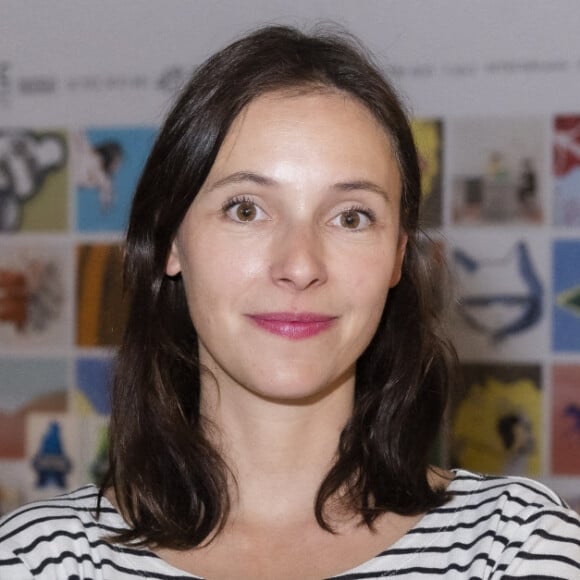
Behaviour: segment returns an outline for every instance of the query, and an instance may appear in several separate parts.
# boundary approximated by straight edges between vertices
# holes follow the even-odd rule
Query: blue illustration
[[[499,343],[512,335],[516,335],[532,327],[541,319],[543,312],[543,285],[537,273],[527,245],[522,240],[515,245],[513,252],[500,259],[477,259],[457,247],[453,252],[453,260],[459,276],[468,283],[459,299],[459,312],[466,323],[476,332],[486,335],[494,343]],[[502,312],[502,316],[490,316],[492,310]]]
[[[76,381],[77,387],[91,407],[96,414],[106,415],[110,414],[109,388],[111,373],[111,360],[108,358],[82,358],[77,360],[76,367]]]
[[[43,488],[52,485],[65,489],[67,488],[66,475],[71,471],[71,461],[66,455],[63,448],[61,437],[60,425],[56,422],[51,422],[42,440],[40,449],[33,459],[33,467],[37,474],[37,478],[36,487]]]
[[[555,198],[554,221],[555,225],[570,226],[576,226],[580,225],[580,166],[563,175],[555,178]]]
[[[580,240],[559,240],[554,243],[553,250],[553,286],[555,298],[553,306],[553,347],[556,352],[580,352]]]
[[[126,227],[131,200],[140,175],[155,138],[156,132],[153,128],[143,127],[127,128],[93,129],[71,134],[71,145],[74,160],[73,167],[74,184],[77,192],[77,230],[92,232],[103,231],[123,231]]]

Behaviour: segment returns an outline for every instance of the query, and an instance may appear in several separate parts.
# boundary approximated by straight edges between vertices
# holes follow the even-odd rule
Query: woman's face
[[[339,386],[354,386],[355,363],[375,334],[390,288],[399,281],[407,236],[400,231],[399,215],[401,179],[388,137],[369,111],[351,97],[331,91],[301,94],[273,93],[254,99],[233,123],[207,179],[182,222],[168,258],[167,274],[182,273],[190,314],[199,337],[200,361],[214,373],[222,394],[232,389],[272,400],[298,403],[316,399]]]

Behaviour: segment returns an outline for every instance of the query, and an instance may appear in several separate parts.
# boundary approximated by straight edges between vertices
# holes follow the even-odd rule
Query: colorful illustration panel
[[[122,254],[119,246],[110,244],[86,244],[78,247],[77,252],[77,290],[78,294],[77,313],[77,345],[82,346],[110,346],[117,345],[120,341],[126,317],[126,305],[123,300],[122,281]]]
[[[83,357],[76,360],[76,388],[73,393],[73,412],[83,415],[90,415],[95,414],[102,415],[106,415],[110,414],[110,386],[112,367],[112,360],[108,357]]]
[[[77,194],[77,229],[86,232],[109,231],[122,231],[126,228],[131,200],[140,175],[155,138],[155,129],[137,126],[136,128],[91,129],[74,133],[71,137],[74,174],[74,184]]]
[[[34,412],[64,412],[67,408],[67,361],[60,359],[14,359],[2,358],[0,363],[0,459],[22,460],[25,455],[25,431],[27,415]]]
[[[438,120],[417,119],[412,121],[411,126],[418,151],[421,170],[421,183],[423,198],[421,212],[421,220],[424,227],[439,227],[442,223],[442,187],[443,155],[442,122]]]
[[[27,130],[0,131],[0,231],[60,231],[68,229],[68,181],[67,170],[68,152],[65,133],[61,131],[42,132]]]
[[[90,482],[98,483],[106,468],[106,417],[81,417],[69,414],[32,413],[27,420],[27,437],[26,461],[27,469],[25,480],[26,501],[50,497]]]
[[[0,351],[4,349],[18,349],[41,348],[45,350],[64,346],[71,343],[71,329],[72,299],[69,284],[71,263],[69,246],[65,243],[54,241],[23,243],[16,239],[3,239],[0,246]]]
[[[552,439],[551,468],[553,473],[557,475],[569,474],[580,475],[580,364],[563,364],[555,366],[552,370]]]
[[[556,240],[553,246],[553,290],[554,294],[553,317],[553,347],[556,352],[580,352],[580,240]]]
[[[558,116],[554,122],[554,138],[553,161],[554,183],[554,224],[561,226],[580,226],[580,115],[573,116]]]
[[[543,222],[545,211],[545,178],[542,174],[546,156],[544,144],[544,125],[540,118],[471,118],[449,122],[447,132],[451,150],[450,154],[452,199],[452,222],[459,225],[508,224],[534,224]]]
[[[529,360],[548,350],[549,336],[546,323],[546,280],[549,267],[549,250],[540,238],[521,238],[478,231],[455,237],[449,251],[449,260],[455,286],[456,307],[452,315],[452,334],[461,358],[466,361],[491,360]]]
[[[453,465],[476,471],[497,474],[538,475],[541,469],[542,411],[541,374],[539,365],[524,365],[512,364],[500,365],[470,364],[463,367],[466,389],[465,396],[456,406],[453,415],[451,452]]]

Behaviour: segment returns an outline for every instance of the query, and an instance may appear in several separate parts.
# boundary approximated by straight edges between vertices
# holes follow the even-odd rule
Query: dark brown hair
[[[380,513],[417,514],[444,503],[445,492],[432,489],[427,480],[427,455],[438,431],[446,403],[452,368],[452,349],[439,337],[434,286],[429,278],[427,253],[418,246],[420,187],[418,159],[408,120],[396,93],[366,52],[347,33],[325,32],[308,35],[289,27],[264,27],[230,45],[202,63],[179,96],[157,138],[135,193],[127,236],[125,276],[130,300],[130,313],[117,364],[112,397],[109,471],[102,489],[113,486],[122,511],[132,529],[116,540],[185,549],[205,543],[221,530],[229,513],[228,468],[219,452],[211,445],[207,427],[200,416],[200,372],[197,355],[197,335],[189,316],[181,277],[165,276],[166,260],[173,240],[185,214],[205,180],[233,120],[250,101],[267,92],[286,89],[309,90],[328,89],[342,91],[356,99],[376,117],[392,141],[402,180],[401,226],[409,237],[400,283],[390,292],[376,335],[357,363],[354,412],[341,434],[335,463],[320,487],[315,508],[316,518],[323,528],[331,531],[325,519],[325,505],[338,492],[345,493],[350,507],[369,527]]]

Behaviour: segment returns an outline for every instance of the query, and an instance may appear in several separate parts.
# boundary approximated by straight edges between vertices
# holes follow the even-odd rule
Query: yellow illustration
[[[127,306],[123,299],[122,282],[121,278],[122,268],[122,254],[119,246],[106,244],[80,245],[77,252],[78,266],[78,285],[77,292],[78,296],[77,313],[77,344],[81,346],[113,346],[118,344],[125,324]]]
[[[74,389],[70,396],[72,410],[77,414],[83,416],[90,416],[95,415],[95,411],[93,405],[84,393],[79,389]]]
[[[412,120],[411,127],[418,151],[421,170],[421,182],[423,197],[427,198],[433,190],[435,177],[440,173],[439,161],[441,145],[438,124],[436,121],[421,120]]]
[[[492,377],[487,377],[484,383],[472,385],[466,397],[458,407],[453,426],[453,452],[456,460],[461,467],[479,472],[536,475],[540,473],[541,449],[541,392],[534,382],[528,379],[522,379],[511,382],[503,382]]]

